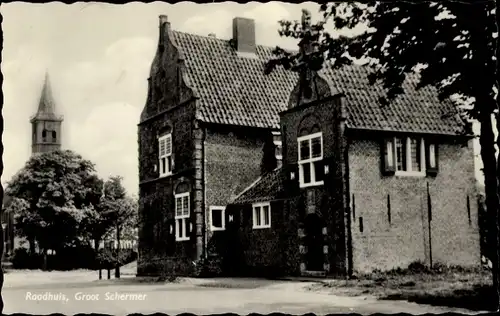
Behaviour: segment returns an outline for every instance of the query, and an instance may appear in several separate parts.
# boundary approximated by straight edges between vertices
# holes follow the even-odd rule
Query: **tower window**
[[[56,136],[56,131],[52,131],[52,142],[55,143],[56,142],[56,138],[57,134]]]
[[[46,142],[47,140],[47,130],[44,129],[42,132],[42,138],[43,142]]]

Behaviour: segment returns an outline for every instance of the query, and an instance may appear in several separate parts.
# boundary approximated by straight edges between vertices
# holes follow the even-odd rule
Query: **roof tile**
[[[200,120],[213,123],[272,128],[279,128],[279,113],[287,109],[290,94],[298,79],[297,74],[279,67],[269,75],[264,75],[264,65],[272,56],[272,48],[258,45],[256,49],[256,58],[240,57],[231,45],[231,41],[173,31],[173,41],[184,53],[187,70],[186,76],[192,88],[196,90],[200,97],[197,116]],[[458,112],[450,100],[439,102],[436,89],[430,85],[417,91],[416,86],[418,79],[415,75],[409,76],[403,84],[404,94],[399,96],[390,104],[382,107],[380,99],[387,96],[385,89],[380,85],[370,85],[367,78],[369,71],[367,67],[354,65],[335,70],[327,65],[322,72],[332,83],[337,90],[345,94],[347,100],[348,128],[409,132],[444,134],[457,134],[463,127],[463,123],[457,115],[442,118],[443,113]]]

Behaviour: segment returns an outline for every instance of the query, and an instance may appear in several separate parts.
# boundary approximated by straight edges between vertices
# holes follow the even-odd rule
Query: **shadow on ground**
[[[414,302],[420,304],[427,304],[435,306],[446,306],[450,307],[463,308],[476,311],[482,311],[487,310],[492,311],[496,310],[495,302],[497,294],[493,287],[494,286],[477,285],[470,289],[458,289],[451,291],[428,293],[415,292],[417,293],[408,292],[392,294],[381,297],[378,299],[385,300],[406,300],[410,302]]]

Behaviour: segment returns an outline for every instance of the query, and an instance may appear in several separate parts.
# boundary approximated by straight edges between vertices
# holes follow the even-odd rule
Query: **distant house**
[[[166,16],[160,16],[160,33],[157,53],[151,66],[148,95],[138,128],[139,143],[140,217],[138,275],[158,274],[163,265],[173,273],[184,275],[193,273],[193,261],[208,256],[221,256],[225,272],[234,274],[343,275],[355,272],[402,267],[417,260],[437,262],[465,265],[478,265],[480,261],[473,155],[469,136],[460,136],[465,125],[450,101],[439,102],[436,91],[430,86],[417,91],[415,78],[409,77],[404,85],[405,93],[389,105],[383,106],[386,93],[382,87],[369,85],[365,67],[351,66],[336,70],[328,68],[311,77],[280,69],[267,76],[263,71],[265,62],[271,57],[272,48],[256,45],[253,20],[238,18],[233,19],[233,39],[227,40],[183,33],[172,30]]]

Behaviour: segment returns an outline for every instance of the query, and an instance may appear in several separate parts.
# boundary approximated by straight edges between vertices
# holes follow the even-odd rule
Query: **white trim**
[[[172,155],[173,149],[172,135],[173,134],[169,133],[158,137],[159,150],[158,155],[159,168],[158,166],[159,172],[159,177],[165,177],[171,175],[172,175],[173,163],[173,159]],[[162,153],[161,146],[162,146],[162,142],[166,141],[168,138],[170,141],[170,149],[171,150],[167,151],[167,144],[165,143],[164,153]],[[162,159],[165,159],[165,169],[167,170],[163,170],[162,165]],[[170,170],[169,167],[168,162],[168,158],[170,158]]]
[[[221,231],[225,230],[225,207],[221,206],[211,206],[209,207],[210,219],[210,227],[211,231]],[[216,210],[221,210],[221,217],[222,215],[221,221],[222,227],[217,227],[213,226],[213,215],[212,211],[215,209]]]
[[[175,233],[176,241],[185,241],[190,240],[189,233],[192,231],[191,222],[189,221],[191,213],[190,210],[190,198],[189,200],[190,192],[184,192],[186,193],[174,194],[175,203],[174,204]],[[188,197],[187,202],[187,214],[183,214],[179,215],[177,213],[177,204],[179,199],[183,200],[184,197]],[[178,224],[178,220],[182,221],[183,226],[186,230],[185,232],[185,236],[180,236],[180,228]],[[187,221],[190,225],[186,225]],[[184,211],[184,205],[182,205],[183,209]]]
[[[435,151],[436,146],[434,143],[430,143],[432,144],[429,144],[429,166],[432,168],[436,168],[436,149]]]
[[[273,139],[273,143],[276,147],[280,147],[281,148],[280,150],[281,154],[279,155],[276,154],[276,152],[275,152],[275,156],[277,160],[282,160],[283,156],[282,157],[283,146],[282,139],[276,140]],[[274,136],[279,136],[281,138],[281,135],[282,134],[273,132],[273,137],[274,139]]]
[[[388,166],[392,167],[396,166],[394,164],[394,153],[393,148],[394,142],[392,141],[388,141],[386,145],[388,147],[386,148],[387,154],[387,160]]]
[[[303,136],[297,138],[298,154],[299,179],[299,184],[300,188],[315,186],[322,185],[325,183],[322,181],[316,181],[315,176],[316,178],[315,172],[314,163],[323,159],[323,152],[324,154],[322,131],[317,133],[311,134]],[[312,157],[312,145],[311,140],[319,137],[321,146],[321,152],[319,157]],[[309,141],[309,158],[301,160],[301,143],[305,141]],[[310,165],[310,178],[311,182],[307,183],[302,182],[304,178],[303,169],[303,165],[308,164]]]
[[[259,202],[261,203],[256,203],[252,204],[252,228],[255,229],[259,229],[270,228],[271,226],[271,207],[269,202]],[[268,208],[268,213],[269,223],[264,223],[264,207],[267,206]],[[261,223],[258,226],[256,222],[257,222],[256,209],[259,208],[260,218]]]
[[[322,139],[322,132],[318,132],[316,133],[303,136],[297,138],[297,141],[300,142],[300,141],[310,139],[315,138],[319,136],[321,136]]]

